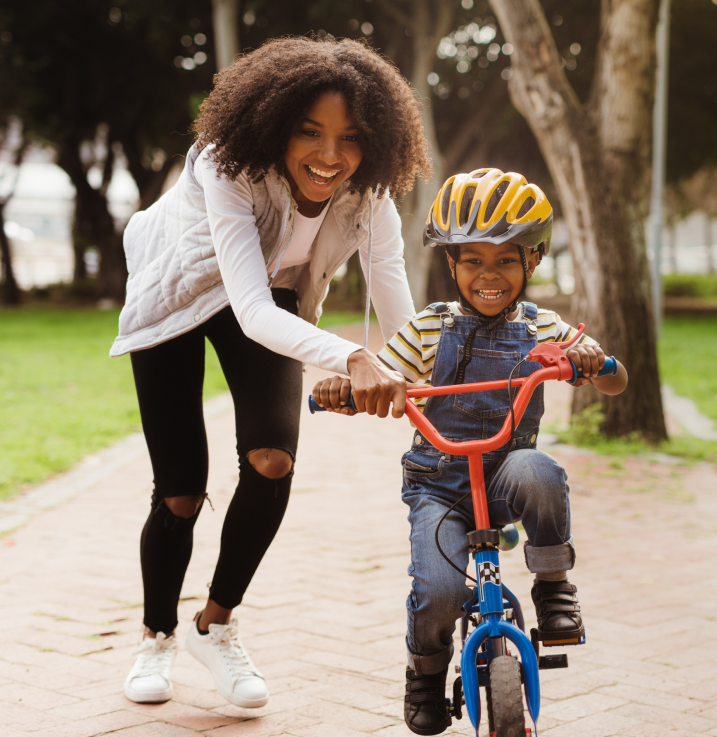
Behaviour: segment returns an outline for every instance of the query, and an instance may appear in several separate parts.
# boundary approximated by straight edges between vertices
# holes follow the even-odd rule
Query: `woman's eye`
[[[314,137],[318,136],[318,132],[314,130],[310,129],[306,129],[302,131],[302,134],[307,136],[310,137]]]
[[[351,143],[357,142],[359,140],[358,136],[346,136],[344,140]]]

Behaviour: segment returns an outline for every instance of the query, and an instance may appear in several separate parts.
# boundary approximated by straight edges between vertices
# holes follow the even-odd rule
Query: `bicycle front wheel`
[[[492,718],[491,726],[494,737],[525,737],[526,732],[521,683],[520,664],[517,659],[510,656],[499,656],[491,662],[489,671],[490,677],[490,689],[488,695],[490,702],[489,713]]]

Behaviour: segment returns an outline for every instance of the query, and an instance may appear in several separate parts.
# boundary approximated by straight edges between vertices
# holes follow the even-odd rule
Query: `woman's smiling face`
[[[471,243],[460,246],[460,254],[457,265],[448,254],[449,267],[454,272],[458,288],[462,296],[479,312],[488,316],[495,316],[517,299],[523,287],[524,273],[518,246],[508,243],[501,245],[486,243]],[[539,259],[539,254],[537,250],[528,256],[528,267],[527,278],[530,279]]]
[[[319,96],[303,118],[295,127],[290,138],[284,158],[287,176],[294,197],[301,211],[305,207],[309,216],[316,214],[316,206],[311,204],[325,201],[335,192],[339,185],[350,177],[360,165],[363,155],[358,130],[350,117],[346,98],[340,92],[325,92]]]

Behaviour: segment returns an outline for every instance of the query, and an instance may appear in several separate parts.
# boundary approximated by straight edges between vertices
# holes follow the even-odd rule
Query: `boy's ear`
[[[537,249],[531,252],[527,260],[528,271],[526,276],[529,280],[531,278],[540,260],[540,251]]]
[[[446,251],[446,255],[448,262],[449,268],[454,279],[455,279],[455,263],[453,259],[450,254]]]

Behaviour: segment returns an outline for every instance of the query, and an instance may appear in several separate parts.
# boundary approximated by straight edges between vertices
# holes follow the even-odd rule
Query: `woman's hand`
[[[351,416],[355,415],[356,411],[347,404],[351,387],[351,383],[349,379],[339,376],[335,376],[318,382],[313,389],[313,397],[316,402],[328,411]]]
[[[401,418],[405,414],[406,392],[406,379],[399,373],[389,369],[372,353],[366,349],[360,349],[351,354],[348,359],[348,369],[350,376],[350,385],[358,412],[366,412],[370,415],[377,415],[382,418],[387,417],[392,404],[392,417]]]

